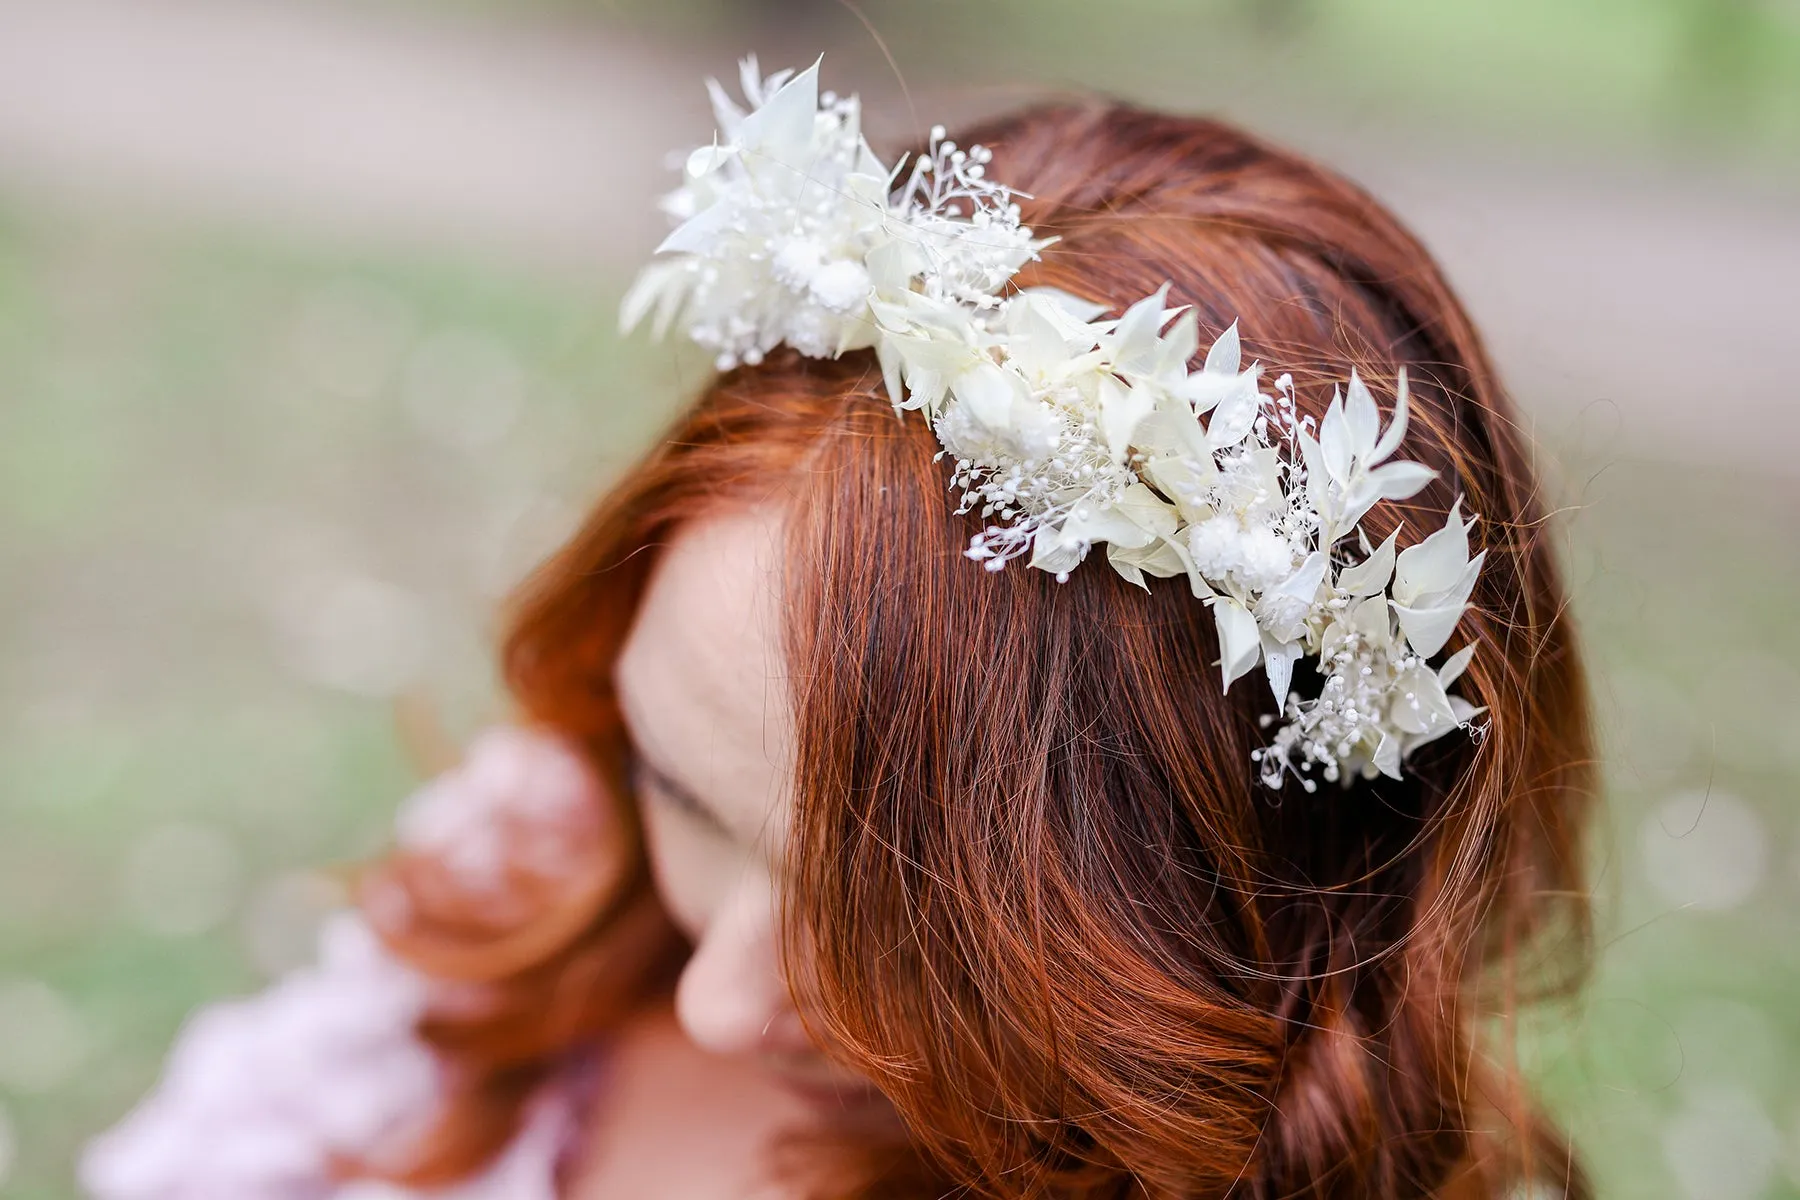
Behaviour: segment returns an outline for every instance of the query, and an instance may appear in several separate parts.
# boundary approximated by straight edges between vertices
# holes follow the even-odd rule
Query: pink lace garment
[[[79,1166],[80,1185],[96,1200],[553,1200],[579,1129],[593,1072],[589,1062],[571,1064],[534,1098],[515,1139],[481,1175],[450,1187],[421,1192],[374,1181],[343,1181],[334,1166],[349,1161],[387,1163],[430,1125],[442,1093],[443,1067],[414,1031],[426,1004],[430,981],[389,955],[362,916],[345,912],[322,929],[317,964],[290,974],[255,996],[213,1004],[192,1016],[177,1039],[156,1089],[117,1125],[88,1144]],[[504,727],[479,737],[464,764],[422,787],[403,807],[396,832],[403,848],[440,855],[471,888],[498,886],[501,843],[512,854],[522,829],[545,837],[572,812],[593,820],[594,786],[578,756],[552,737]],[[554,851],[538,847],[548,866]]]

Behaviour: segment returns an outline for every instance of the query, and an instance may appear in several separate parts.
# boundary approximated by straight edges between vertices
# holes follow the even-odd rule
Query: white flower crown
[[[1012,276],[1051,241],[1034,239],[1007,187],[986,178],[987,150],[959,147],[934,127],[928,155],[887,168],[862,139],[858,98],[818,94],[818,67],[762,78],[752,57],[741,68],[747,111],[708,81],[720,134],[687,157],[683,184],[662,202],[677,225],[624,300],[622,322],[627,331],[651,314],[657,337],[677,323],[725,369],[754,363],[782,343],[815,358],[873,347],[897,410],[923,410],[953,464],[961,511],[994,518],[965,551],[993,571],[1022,556],[1063,581],[1096,543],[1107,542],[1110,565],[1130,582],[1181,575],[1216,617],[1224,687],[1263,664],[1282,723],[1255,757],[1270,787],[1292,772],[1312,792],[1315,772],[1329,782],[1399,775],[1405,756],[1482,712],[1447,689],[1471,661],[1473,645],[1431,668],[1466,608],[1486,551],[1471,557],[1459,502],[1441,530],[1396,553],[1397,534],[1372,548],[1358,523],[1375,503],[1416,495],[1436,474],[1418,463],[1390,460],[1407,430],[1406,374],[1400,373],[1391,421],[1383,431],[1374,397],[1354,371],[1319,423],[1298,414],[1291,375],[1260,393],[1258,364],[1242,369],[1235,322],[1209,349],[1200,371],[1188,369],[1199,345],[1195,311],[1165,308],[1168,285],[1108,321],[1103,308],[1052,288],[1008,289]],[[1290,691],[1294,663],[1314,657],[1321,693],[1304,699]]]

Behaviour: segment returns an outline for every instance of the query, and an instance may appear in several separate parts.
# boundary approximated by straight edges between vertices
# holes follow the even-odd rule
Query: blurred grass
[[[1038,69],[1027,78],[1067,77],[1089,87],[1110,88],[1122,81],[1176,104],[1200,94],[1230,109],[1239,102],[1268,110],[1331,111],[1406,135],[1493,136],[1563,144],[1602,141],[1611,154],[1633,143],[1691,142],[1740,152],[1759,147],[1794,164],[1800,139],[1800,9],[1752,0],[1325,0],[1140,0],[1102,7],[1077,0],[925,0],[928,18],[909,0],[906,21],[892,21],[918,62],[930,46],[974,80],[994,55],[1021,55]]]
[[[0,931],[0,1110],[12,1124],[19,1157],[3,1194],[27,1200],[72,1196],[68,1165],[81,1139],[119,1114],[147,1085],[183,1013],[201,1000],[244,989],[298,952],[294,936],[331,894],[296,872],[370,853],[413,777],[393,731],[393,690],[430,694],[458,733],[495,711],[487,644],[494,598],[569,529],[607,475],[645,443],[685,387],[679,373],[613,336],[614,281],[531,276],[486,265],[356,255],[229,232],[0,208]],[[1576,1134],[1608,1197],[1682,1197],[1677,1167],[1746,1186],[1716,1196],[1800,1196],[1800,950],[1790,924],[1800,892],[1800,845],[1791,798],[1800,782],[1799,486],[1698,464],[1613,460],[1602,410],[1578,443],[1548,449],[1563,466],[1567,555],[1600,686],[1612,789],[1595,844],[1603,936],[1595,985],[1579,1005],[1536,1021],[1524,1057]],[[1693,790],[1712,798],[1688,837],[1659,807]],[[194,869],[172,879],[155,864],[174,845]]]
[[[233,236],[0,208],[0,808],[0,1143],[9,1113],[19,1160],[0,1196],[69,1196],[68,1164],[79,1141],[144,1087],[182,1014],[198,1000],[251,986],[256,946],[296,919],[292,870],[363,856],[381,843],[390,811],[414,778],[395,740],[388,683],[399,681],[439,702],[453,730],[471,728],[493,704],[487,644],[493,599],[571,526],[617,460],[645,441],[668,407],[615,341],[611,292],[442,262],[357,259]],[[189,895],[139,849],[159,833],[197,851],[211,897]],[[415,392],[439,387],[462,406],[462,423],[435,422]],[[157,900],[193,911],[194,932],[158,933]],[[390,679],[358,674],[362,660],[388,663]]]
[[[1598,965],[1592,985],[1573,1007],[1535,1013],[1522,1056],[1590,1158],[1604,1197],[1767,1197],[1800,1195],[1800,951],[1791,931],[1800,903],[1800,828],[1793,801],[1800,778],[1800,557],[1792,531],[1800,514],[1800,485],[1700,464],[1612,460],[1578,445],[1560,448],[1563,460],[1595,474],[1568,490],[1583,507],[1569,523],[1572,584],[1594,671],[1609,792],[1595,829],[1595,892],[1601,914]]]
[[[1258,116],[1261,126],[1285,111],[1314,122],[1322,111],[1379,130],[1390,138],[1498,137],[1578,151],[1678,150],[1714,167],[1755,157],[1786,171],[1800,169],[1800,7],[1791,0],[1226,0],[733,0],[452,0],[452,8],[511,21],[522,11],[579,21],[593,18],[691,43],[712,44],[728,57],[773,39],[796,61],[834,45],[861,52],[879,70],[879,37],[910,80],[946,81],[976,93],[1022,79],[1081,89],[1125,90],[1139,100]],[[443,12],[445,0],[357,0],[375,8]]]

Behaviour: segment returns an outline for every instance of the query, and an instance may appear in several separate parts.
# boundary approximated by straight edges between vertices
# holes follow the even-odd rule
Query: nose
[[[706,927],[680,978],[676,995],[676,1016],[687,1037],[702,1049],[724,1056],[772,1050],[795,1050],[807,1045],[780,968],[774,899],[766,881],[747,880],[726,898]]]

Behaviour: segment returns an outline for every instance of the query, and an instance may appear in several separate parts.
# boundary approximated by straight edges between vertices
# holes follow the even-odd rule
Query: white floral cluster
[[[624,302],[624,322],[629,328],[651,313],[658,335],[678,319],[691,339],[715,353],[719,370],[757,362],[782,343],[817,358],[876,345],[881,332],[871,317],[868,300],[874,290],[905,292],[918,284],[935,300],[951,307],[994,308],[998,292],[1039,246],[1021,226],[1009,190],[985,179],[986,152],[962,150],[935,129],[931,155],[918,159],[904,183],[874,155],[861,134],[859,100],[818,92],[818,64],[796,76],[786,70],[763,79],[751,57],[740,72],[749,110],[739,108],[715,81],[708,81],[720,137],[686,157],[683,185],[663,199],[663,208],[679,225],[657,250],[671,256],[647,268]]]
[[[873,347],[897,409],[923,411],[951,460],[962,507],[988,522],[966,551],[993,571],[1020,557],[1062,579],[1100,542],[1123,578],[1183,577],[1216,618],[1224,688],[1262,665],[1280,712],[1268,745],[1254,753],[1267,785],[1396,776],[1410,751],[1472,721],[1480,711],[1448,690],[1469,662],[1472,646],[1431,668],[1464,612],[1486,552],[1471,556],[1459,504],[1442,529],[1401,551],[1395,535],[1373,548],[1358,524],[1376,502],[1413,497],[1436,472],[1394,457],[1408,425],[1405,373],[1385,430],[1373,395],[1355,372],[1319,422],[1299,416],[1289,375],[1262,392],[1259,365],[1243,366],[1235,323],[1210,347],[1198,371],[1199,329],[1194,310],[1167,307],[1168,285],[1109,320],[1103,308],[1054,289],[1010,287],[1012,276],[1048,242],[1034,239],[1007,189],[986,179],[987,152],[946,141],[940,128],[904,183],[872,154],[860,135],[858,102],[817,93],[817,68],[761,79],[752,59],[744,67],[745,113],[711,84],[721,139],[688,157],[685,182],[664,205],[680,223],[624,302],[626,329],[653,312],[658,335],[677,323],[727,369],[786,344],[811,357]],[[1294,664],[1310,658],[1322,683],[1316,697],[1292,692]]]

